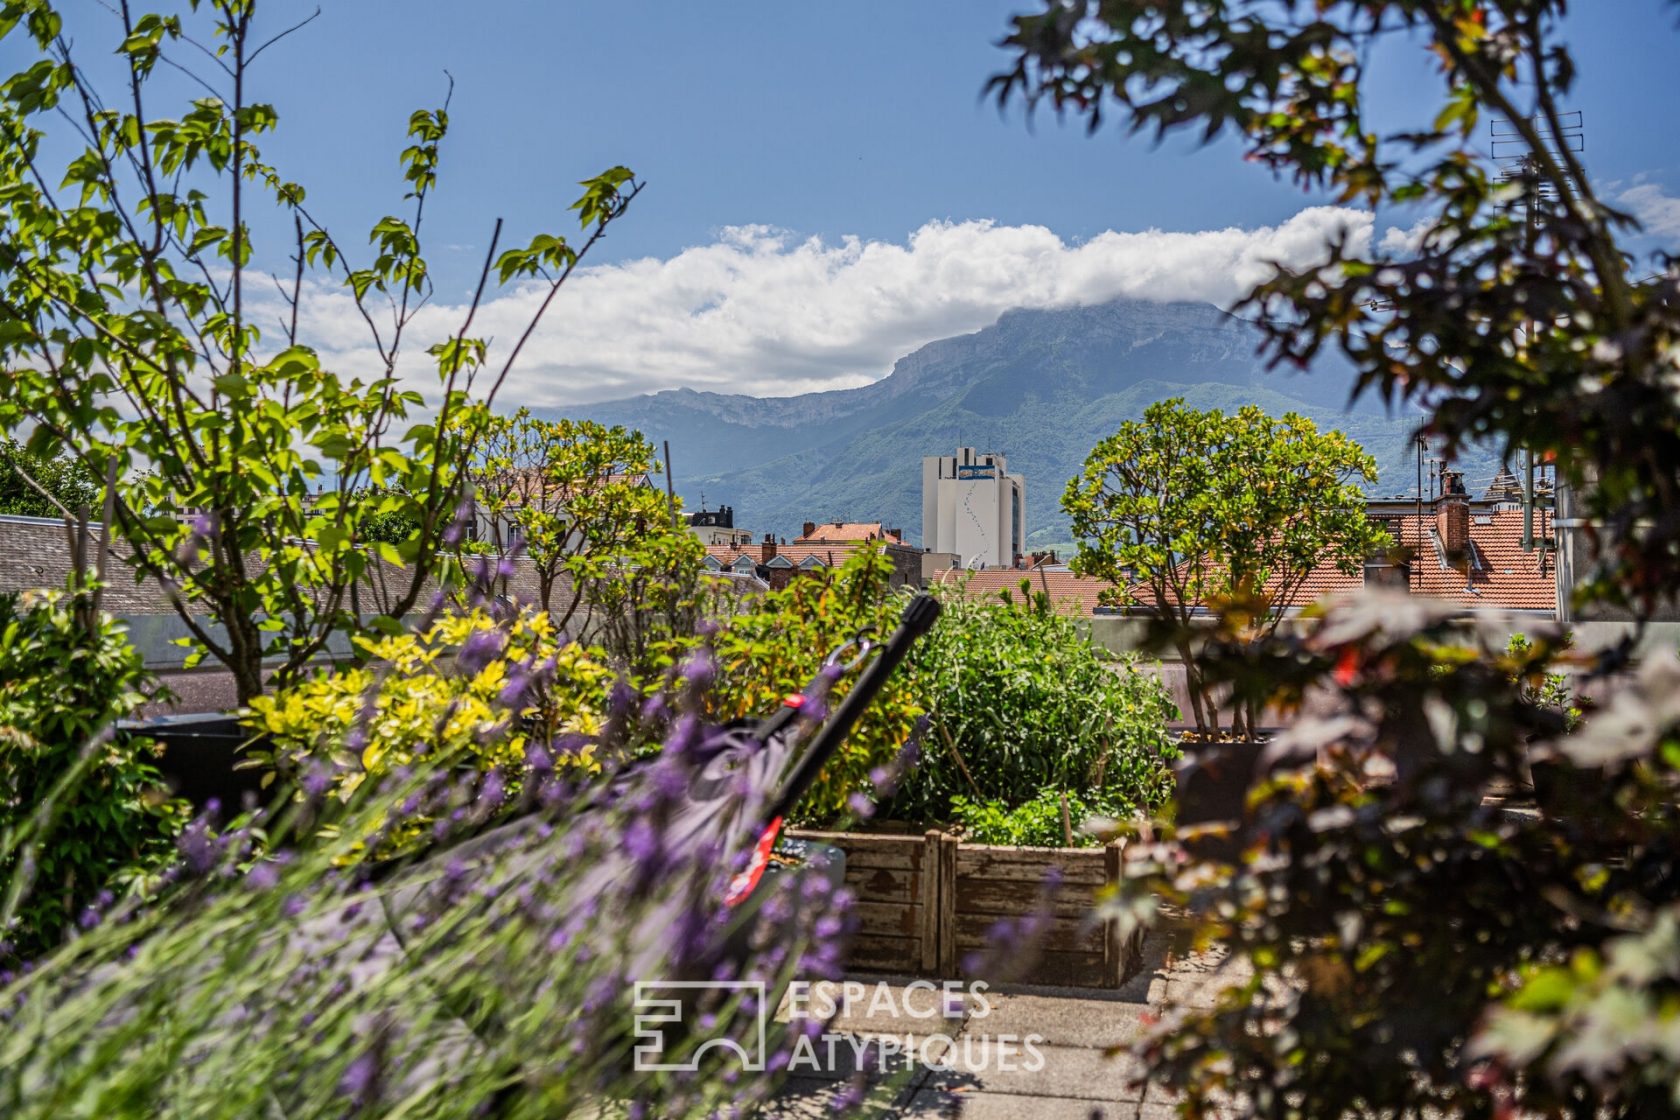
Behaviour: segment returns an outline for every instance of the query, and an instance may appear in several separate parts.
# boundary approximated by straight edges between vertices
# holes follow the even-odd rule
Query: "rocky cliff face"
[[[920,535],[920,458],[965,444],[1008,453],[1011,468],[1027,476],[1029,539],[1034,546],[1065,543],[1068,530],[1058,508],[1061,491],[1096,441],[1155,400],[1181,395],[1193,406],[1231,409],[1252,402],[1275,414],[1296,410],[1360,439],[1383,467],[1378,493],[1400,492],[1411,486],[1410,415],[1388,418],[1373,401],[1348,410],[1351,374],[1333,357],[1307,373],[1267,373],[1255,353],[1258,336],[1252,325],[1205,304],[1120,301],[1086,307],[1013,311],[979,332],[933,342],[900,359],[886,378],[861,388],[773,399],[679,390],[585,407],[585,415],[638,428],[655,440],[670,440],[676,484],[688,503],[732,504],[740,527],[792,536],[804,520],[883,520]]]

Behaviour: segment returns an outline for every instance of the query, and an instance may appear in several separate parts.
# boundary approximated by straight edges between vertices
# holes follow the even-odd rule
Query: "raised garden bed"
[[[1033,940],[1034,948],[1005,979],[1017,982],[1118,989],[1143,967],[1140,937],[1121,938],[1117,923],[1094,921],[1095,893],[1119,880],[1122,841],[1092,849],[1050,849],[961,844],[956,836],[933,830],[920,835],[801,831],[792,835],[837,847],[846,853],[846,883],[856,896],[860,925],[847,962],[853,969],[996,982],[997,975],[965,976],[964,959],[987,949],[987,934],[999,921],[1023,919],[1047,909],[1048,925]],[[1045,883],[1058,877],[1060,885],[1046,897]]]

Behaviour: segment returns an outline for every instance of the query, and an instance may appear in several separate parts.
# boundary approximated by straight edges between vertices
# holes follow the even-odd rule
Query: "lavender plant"
[[[742,756],[737,742],[699,717],[713,666],[698,653],[653,721],[620,689],[599,738],[614,756],[637,754],[630,737],[659,734],[656,754],[598,780],[554,765],[566,741],[532,741],[525,746],[525,781],[511,815],[496,771],[461,765],[468,748],[445,740],[339,798],[324,772],[306,772],[292,796],[223,828],[201,817],[180,834],[178,859],[157,898],[111,907],[65,948],[0,981],[0,1106],[8,1116],[552,1116],[587,1110],[682,1116],[748,1108],[771,1091],[793,1036],[772,1026],[765,1054],[756,1050],[759,1014],[792,977],[835,978],[850,902],[818,868],[765,878],[743,904],[725,905],[732,878],[744,865],[778,773],[771,757]],[[681,1030],[664,1029],[652,1043],[659,1068],[638,1068],[635,1005],[637,981],[734,981],[712,999],[684,1002]],[[418,815],[433,821],[429,836],[399,859],[378,859],[383,839]],[[766,1062],[771,1077],[747,1078],[711,1044],[724,1038]],[[811,709],[820,712],[825,681],[818,680]]]

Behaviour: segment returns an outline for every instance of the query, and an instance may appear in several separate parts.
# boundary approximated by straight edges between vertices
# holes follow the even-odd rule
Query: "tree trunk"
[[[1188,635],[1182,625],[1175,643],[1185,669],[1185,685],[1198,735],[1204,738],[1212,738],[1218,735],[1217,710],[1206,691],[1203,676],[1196,664],[1193,649]]]

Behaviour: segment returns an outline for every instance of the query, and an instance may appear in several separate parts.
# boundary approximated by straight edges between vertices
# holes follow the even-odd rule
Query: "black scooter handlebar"
[[[918,594],[906,607],[894,632],[879,648],[879,652],[864,668],[857,681],[819,729],[772,803],[767,815],[768,820],[784,818],[815,782],[822,769],[844,741],[852,728],[872,703],[893,672],[908,654],[914,643],[928,632],[940,616],[942,608],[938,600],[928,594]]]

